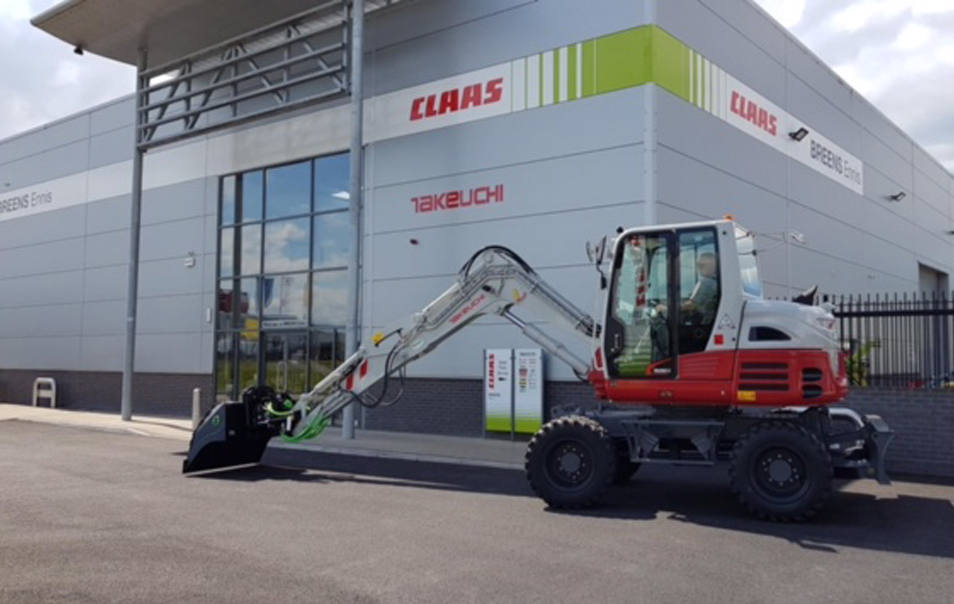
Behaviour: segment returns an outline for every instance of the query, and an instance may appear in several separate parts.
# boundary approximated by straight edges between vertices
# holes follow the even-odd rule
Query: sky
[[[954,0],[755,0],[847,81],[954,173],[954,34]],[[70,47],[31,26],[28,19],[56,4],[61,0],[0,0],[0,80],[4,89],[0,96],[0,140],[131,92],[134,82],[133,68],[91,55],[76,56]]]

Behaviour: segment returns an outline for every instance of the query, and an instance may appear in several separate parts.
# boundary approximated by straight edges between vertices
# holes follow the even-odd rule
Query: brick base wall
[[[859,389],[851,392],[847,400],[839,405],[853,408],[862,414],[879,414],[897,434],[886,455],[888,472],[954,479],[954,391],[910,391],[883,389]],[[480,436],[483,430],[482,382],[478,380],[407,380],[404,399],[394,407],[366,411],[366,428],[373,429],[469,436]],[[575,382],[547,382],[545,389],[545,419],[552,418],[553,410],[567,407],[592,407],[597,403],[592,389],[588,384]]]
[[[850,407],[861,413],[880,415],[895,432],[896,436],[888,450],[886,466],[889,472],[954,478],[954,391],[913,391],[871,388],[853,390],[848,397],[840,406]]]
[[[0,370],[0,402],[31,405],[33,381],[38,377],[47,377],[55,379],[57,384],[57,406],[61,408],[120,413],[122,374],[115,372],[82,372],[62,371]],[[135,374],[133,385],[134,391],[133,412],[146,415],[189,417],[191,413],[193,388],[201,388],[203,409],[207,409],[212,405],[214,397],[214,383],[212,374],[147,374]],[[47,405],[45,398],[41,404]]]
[[[404,397],[399,403],[391,407],[364,410],[365,425],[368,429],[464,436],[479,436],[483,434],[483,382],[479,380],[408,379],[405,383]],[[549,419],[552,409],[566,406],[585,407],[597,404],[593,390],[588,384],[568,382],[547,382],[544,391],[545,418]]]

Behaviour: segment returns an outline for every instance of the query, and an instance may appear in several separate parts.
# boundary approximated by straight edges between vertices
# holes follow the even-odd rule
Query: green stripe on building
[[[577,53],[577,45],[572,45],[568,47],[568,68],[567,72],[568,82],[568,99],[571,101],[576,100],[579,96],[579,91],[577,91],[577,78],[579,66],[577,64],[578,60]]]
[[[702,108],[708,109],[713,66],[707,68],[708,61],[662,28],[650,24],[612,34],[524,58],[525,88],[524,107],[529,108],[544,107],[547,94],[552,92],[553,104],[565,100],[572,101],[653,83],[679,97]],[[531,77],[530,61],[535,58],[539,67],[536,80]],[[531,86],[535,86],[539,102],[531,104]],[[565,85],[567,94],[561,97],[561,90]],[[547,63],[546,56],[552,53],[552,61]],[[552,76],[552,91],[547,81]],[[565,62],[565,73],[560,72]],[[566,56],[560,56],[565,49]]]
[[[599,38],[595,41],[596,49],[596,95],[644,85],[652,80],[652,36],[650,27],[642,27]]]
[[[643,26],[583,42],[582,65],[577,65],[575,46],[568,47],[569,99],[584,98],[654,83],[689,102],[700,104],[704,97],[705,86],[693,86],[690,80],[693,72],[690,68],[690,62],[701,58],[680,41],[664,30],[656,26]],[[555,51],[555,96],[559,99],[559,51]],[[582,91],[576,91],[576,69],[582,70]],[[697,81],[702,81],[702,73],[696,73]]]
[[[524,81],[524,97],[523,108],[529,108],[529,59],[524,57],[523,61],[524,67],[523,71]]]
[[[694,54],[688,47],[664,30],[655,26],[650,26],[652,55],[651,80],[661,87],[685,100],[690,101],[690,79],[689,62],[690,54]]]
[[[540,53],[539,57],[538,82],[537,82],[539,93],[539,108],[544,106],[545,77],[544,75],[546,67],[545,58],[545,53]]]
[[[596,62],[597,58],[596,49],[596,40],[590,40],[583,43],[583,65],[581,66],[583,78],[583,88],[581,96],[584,98],[592,96],[596,94]]]

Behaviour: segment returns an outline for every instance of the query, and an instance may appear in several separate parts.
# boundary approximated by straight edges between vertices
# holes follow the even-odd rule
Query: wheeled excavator
[[[563,409],[531,438],[525,457],[526,476],[532,490],[553,508],[581,509],[598,504],[612,484],[627,481],[642,464],[727,465],[731,490],[748,510],[762,518],[779,521],[803,520],[814,515],[831,495],[833,477],[870,477],[888,485],[884,456],[894,434],[880,417],[831,405],[844,399],[849,389],[832,306],[814,304],[814,296],[790,302],[763,299],[754,234],[727,217],[721,220],[618,230],[612,241],[586,247],[604,298],[602,321],[597,321],[549,285],[515,252],[500,246],[486,246],[466,261],[453,285],[421,311],[378,333],[298,400],[264,386],[245,390],[241,401],[217,404],[206,416],[194,433],[183,471],[188,473],[258,462],[272,437],[295,443],[318,436],[349,403],[373,407],[398,400],[406,366],[482,317],[493,314],[505,319],[594,388],[596,402],[582,402],[576,409]],[[543,329],[560,327],[590,344],[588,359]]]

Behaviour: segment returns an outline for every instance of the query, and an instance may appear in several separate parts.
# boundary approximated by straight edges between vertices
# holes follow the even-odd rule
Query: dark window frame
[[[213,338],[216,343],[213,373],[216,377],[216,395],[227,394],[231,399],[237,397],[241,372],[237,342],[251,330],[239,324],[242,317],[240,300],[241,282],[247,279],[256,279],[256,306],[260,320],[253,330],[260,346],[268,334],[279,332],[287,335],[302,334],[306,341],[306,358],[311,359],[311,346],[317,332],[330,332],[335,334],[333,346],[333,361],[335,365],[342,363],[338,339],[344,337],[345,325],[314,325],[313,303],[306,304],[304,325],[265,328],[262,323],[264,296],[263,286],[265,278],[289,275],[304,275],[306,296],[310,298],[313,292],[315,274],[347,272],[347,266],[323,266],[316,268],[315,259],[316,234],[314,228],[315,218],[319,216],[348,213],[349,207],[318,209],[317,196],[317,166],[322,159],[347,156],[346,151],[275,164],[223,175],[218,178],[217,195],[216,260],[215,267],[216,307]],[[265,272],[266,229],[267,224],[305,218],[309,223],[308,266],[301,270]],[[280,217],[268,217],[268,171],[305,163],[309,166],[308,212]],[[241,242],[241,229],[257,226],[261,240],[258,253],[258,271],[252,272],[238,266],[242,257]],[[245,220],[244,180],[246,175],[260,173],[262,182],[260,218]],[[232,382],[230,392],[221,391],[218,382],[220,355],[218,349],[219,339],[232,335],[234,344],[230,355]],[[232,229],[232,275],[222,277],[222,236],[227,229]],[[225,284],[231,284],[231,317],[228,325],[223,325],[219,303],[219,298]],[[229,223],[223,222],[226,184],[231,181],[233,188],[234,215]],[[264,375],[266,356],[260,347],[258,353],[258,373],[260,383],[266,383],[268,377]],[[313,383],[312,369],[309,361],[306,380]]]

